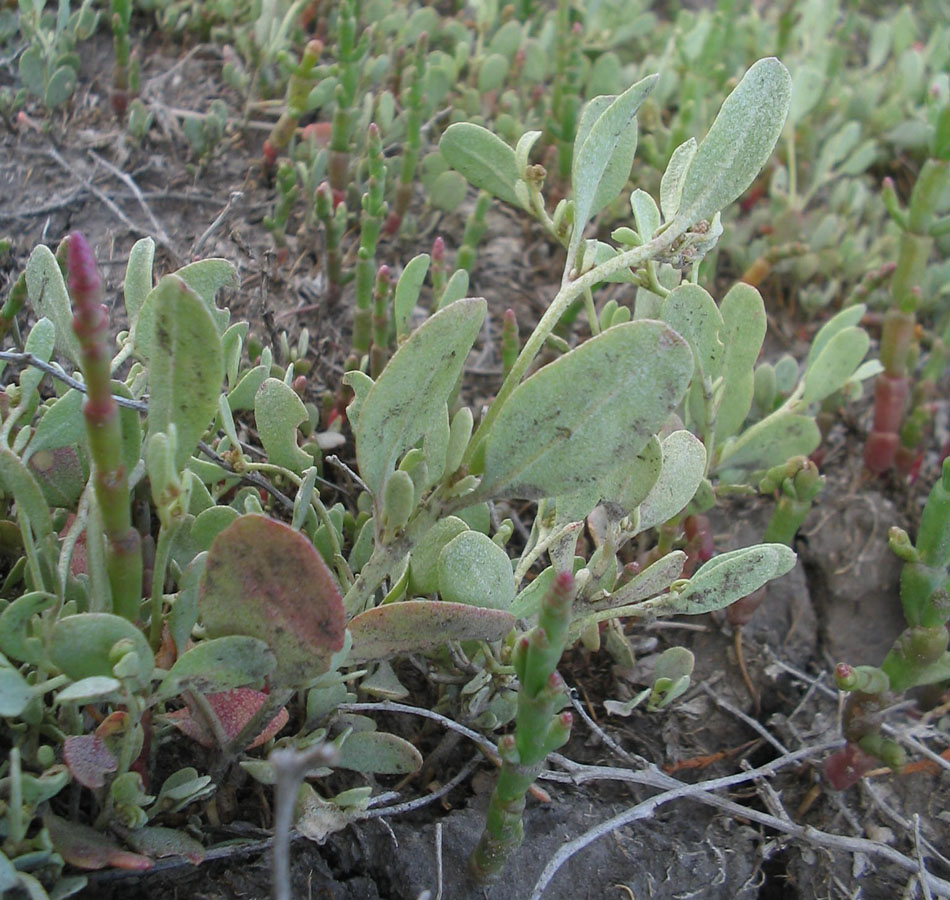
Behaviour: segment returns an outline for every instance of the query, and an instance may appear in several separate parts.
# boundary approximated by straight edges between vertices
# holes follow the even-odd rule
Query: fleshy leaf
[[[614,200],[620,193],[628,179],[636,150],[638,132],[636,114],[642,103],[655,86],[658,76],[650,75],[636,83],[613,100],[593,121],[586,136],[579,130],[578,138],[584,138],[575,142],[572,166],[572,183],[574,206],[574,228],[570,244],[576,249],[582,238],[584,228],[590,218]]]
[[[202,642],[181,655],[166,675],[156,695],[156,699],[166,699],[187,690],[194,690],[206,694],[219,692],[263,680],[277,666],[274,655],[263,641],[241,635],[231,635]]]
[[[176,276],[165,276],[150,296],[152,304],[151,358],[149,368],[149,386],[150,392],[148,424],[150,434],[167,433],[173,422],[177,429],[176,470],[181,471],[214,417],[223,378],[223,358],[220,337],[206,307],[195,292]]]
[[[18,670],[8,665],[0,664],[0,716],[9,717],[16,717],[21,715],[34,696],[34,690]]]
[[[783,64],[775,58],[764,58],[755,63],[724,102],[717,117],[699,146],[685,177],[677,219],[685,228],[703,219],[711,220],[715,214],[739,197],[749,186],[770,157],[786,120],[791,94],[791,78]]]
[[[662,441],[663,462],[659,477],[640,506],[639,530],[643,531],[661,524],[680,512],[691,501],[705,474],[706,454],[704,445],[690,432],[681,430],[672,433]]]
[[[32,618],[57,602],[55,595],[42,592],[30,592],[19,597],[7,606],[0,615],[0,652],[13,659],[35,665],[42,665],[46,657],[41,637],[33,635]]]
[[[354,770],[366,774],[410,774],[417,771],[421,768],[423,760],[421,753],[410,743],[402,738],[390,733],[365,731],[352,733],[343,743],[336,765],[342,768]]]
[[[53,533],[52,521],[49,506],[39,484],[22,462],[11,450],[4,448],[0,450],[0,486],[5,494],[13,496],[17,506],[17,511],[28,519],[33,531],[40,540],[50,537]]]
[[[409,326],[413,310],[418,303],[420,291],[429,267],[431,259],[428,254],[419,254],[407,263],[397,282],[394,294],[394,322],[396,330],[397,338],[401,339],[409,335]]]
[[[153,264],[155,249],[155,241],[150,237],[145,237],[136,242],[131,249],[127,266],[124,284],[124,299],[127,316],[131,327],[134,327],[141,309],[153,287],[152,282]]]
[[[158,826],[145,826],[127,832],[124,836],[126,841],[137,851],[153,858],[162,858],[181,855],[196,866],[205,860],[206,854],[204,847],[197,841],[185,833],[176,829]]]
[[[237,286],[237,270],[231,262],[224,259],[211,258],[194,262],[183,267],[170,276],[182,280],[199,297],[206,309],[219,336],[225,332],[230,316],[228,310],[221,310],[215,306],[214,299],[217,291],[226,286]],[[153,347],[155,305],[157,301],[157,287],[147,295],[141,307],[133,331],[136,355],[146,360],[150,358]]]
[[[778,465],[795,456],[808,456],[818,447],[821,437],[815,420],[807,416],[787,413],[768,417],[747,429],[734,441],[725,447],[718,467],[721,470],[736,470],[753,471]]]
[[[565,495],[594,485],[623,461],[635,458],[683,397],[693,371],[692,355],[684,339],[660,322],[640,320],[613,327],[541,369],[516,388],[500,412],[486,440],[484,479],[472,499],[515,497],[529,499]]]
[[[663,302],[661,318],[688,341],[697,367],[708,378],[715,379],[721,374],[725,348],[719,337],[723,324],[722,315],[709,293],[699,285],[684,283],[675,288]]]
[[[255,396],[254,407],[255,422],[270,463],[287,468],[298,474],[313,464],[313,458],[297,445],[297,427],[308,418],[307,410],[297,393],[288,385],[276,378],[267,378],[260,386]]]
[[[123,642],[122,655],[133,651],[138,659],[139,670],[134,682],[143,687],[148,686],[154,666],[154,658],[147,640],[140,630],[125,618],[107,613],[82,613],[61,618],[53,628],[49,648],[50,659],[58,669],[75,681],[94,676],[113,677],[113,666],[120,660],[112,654],[112,649],[119,641]]]
[[[754,367],[766,333],[767,319],[764,304],[758,290],[748,285],[740,283],[733,286],[722,300],[720,310],[724,323],[720,336],[726,348],[722,368],[721,397],[716,414],[715,433],[717,444],[736,433],[741,427],[751,408],[754,391]]]
[[[63,746],[63,757],[74,779],[85,787],[95,789],[103,787],[105,783],[105,776],[118,770],[118,760],[103,740],[96,733],[66,737]]]
[[[447,544],[460,534],[468,530],[468,525],[458,517],[450,516],[438,520],[424,535],[411,551],[409,573],[409,590],[415,594],[434,594],[439,588],[438,565],[439,555]]]
[[[666,169],[661,179],[660,192],[660,206],[665,220],[669,222],[673,220],[678,212],[686,175],[698,148],[695,138],[690,138],[674,150]]]
[[[522,206],[515,193],[515,184],[519,177],[514,150],[492,132],[479,125],[468,122],[458,122],[449,126],[439,141],[439,151],[448,163],[463,175],[473,186],[485,190],[502,200],[516,207]]]
[[[441,551],[437,563],[439,590],[443,600],[455,603],[505,610],[509,609],[515,598],[515,589],[511,562],[506,552],[487,536],[478,532],[466,530],[456,536]]]
[[[121,682],[112,676],[90,676],[74,682],[57,693],[56,698],[56,704],[68,702],[82,703],[99,702],[121,690]]]
[[[56,345],[58,352],[64,355],[73,363],[79,365],[79,345],[72,328],[73,317],[70,299],[62,272],[53,252],[46,245],[38,245],[31,254],[25,270],[28,298],[38,317],[46,317],[52,321],[56,330]]]
[[[338,586],[319,553],[307,538],[283,523],[258,515],[244,515],[219,534],[209,551],[199,590],[199,607],[207,634],[212,637],[241,634],[265,641],[277,658],[277,667],[272,678],[280,686],[297,686],[326,671],[333,653],[342,647],[345,627],[342,600]]]
[[[594,612],[637,603],[661,593],[666,590],[681,576],[687,557],[683,551],[675,550],[667,554],[649,566],[642,572],[616,590],[606,599],[590,604],[589,609]]]
[[[221,724],[225,737],[230,740],[237,736],[267,700],[268,694],[247,688],[237,688],[223,692],[205,695],[205,698]],[[208,748],[215,747],[215,738],[202,717],[193,715],[190,708],[186,707],[164,715],[164,719],[201,745]],[[277,734],[289,722],[289,715],[285,707],[281,709],[257,737],[245,749],[253,749],[265,743]]]
[[[661,223],[660,211],[653,197],[645,191],[638,188],[631,193],[630,202],[638,232],[642,241],[647,242],[651,239]],[[602,261],[597,259],[598,264]]]
[[[829,396],[842,387],[852,376],[864,358],[870,345],[870,337],[861,327],[847,327],[835,334],[827,343],[821,352],[808,367],[805,376],[805,387],[802,399],[805,403],[818,402]]]
[[[88,870],[104,868],[108,866],[121,869],[144,871],[153,868],[152,860],[145,856],[124,850],[111,840],[107,835],[88,826],[66,820],[48,812],[43,819],[54,848],[66,862],[79,868]]]
[[[349,628],[353,638],[353,646],[347,662],[354,663],[388,658],[402,653],[421,652],[437,648],[451,640],[498,640],[506,636],[514,625],[515,617],[509,612],[440,601],[412,600],[379,606],[362,613],[350,621]]]
[[[698,615],[721,609],[757,590],[769,581],[785,574],[795,565],[796,554],[784,544],[761,544],[734,551],[715,557],[702,566],[682,589],[673,588],[670,593],[644,603],[641,607],[663,615]]]
[[[381,500],[383,488],[398,459],[431,429],[436,416],[443,416],[445,404],[455,385],[483,321],[487,307],[484,298],[467,298],[445,307],[432,316],[406,340],[393,356],[362,402],[356,436],[357,457],[360,474],[377,499]]]

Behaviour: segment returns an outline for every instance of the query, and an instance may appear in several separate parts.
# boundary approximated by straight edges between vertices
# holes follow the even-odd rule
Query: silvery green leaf
[[[527,166],[531,150],[536,142],[542,136],[542,131],[528,131],[522,135],[519,139],[515,148],[516,168],[519,173],[524,173]]]
[[[461,372],[468,353],[480,329],[487,307],[484,298],[466,298],[439,310],[408,338],[396,352],[362,401],[356,433],[357,459],[361,476],[375,496],[381,497],[381,489],[399,458],[430,430],[436,417],[444,415],[445,405]]]
[[[142,306],[146,298],[152,289],[152,277],[155,243],[152,238],[146,237],[136,242],[131,249],[127,266],[124,284],[124,301],[130,327],[134,326]]]
[[[837,334],[846,328],[858,325],[866,312],[866,304],[857,304],[842,309],[824,324],[815,335],[810,346],[806,362],[806,367],[810,366],[815,359],[820,355],[829,341]]]
[[[121,689],[122,685],[118,679],[108,676],[95,675],[84,678],[69,685],[57,693],[55,701],[58,704],[69,702],[85,703],[92,702],[101,702],[111,695],[118,693]]]
[[[572,163],[572,183],[575,217],[572,245],[576,248],[579,244],[585,226],[590,218],[616,198],[629,177],[637,143],[636,112],[654,86],[658,76],[650,75],[638,82],[616,98],[594,119],[586,135],[579,129]]]
[[[794,128],[815,106],[823,94],[827,80],[824,72],[815,66],[806,64],[798,67],[792,80],[792,89],[788,115],[788,122]]]
[[[0,665],[0,716],[15,718],[21,715],[33,699],[35,690],[20,673],[16,668],[8,665]]]
[[[297,441],[297,427],[308,418],[307,410],[297,393],[282,381],[276,378],[267,378],[260,386],[255,396],[254,413],[256,426],[270,463],[287,468],[298,474],[313,465],[313,458],[299,447]]]
[[[53,109],[65,103],[72,95],[75,89],[77,78],[76,71],[70,66],[64,65],[57,68],[51,75],[44,94],[44,103],[48,108]]]
[[[520,207],[514,187],[519,175],[514,150],[492,132],[474,123],[459,122],[450,125],[440,140],[439,149],[445,159],[474,186],[484,190],[514,206]]]
[[[700,374],[713,380],[721,374],[725,351],[725,347],[719,337],[724,323],[719,309],[707,291],[698,285],[690,283],[683,283],[674,289],[663,302],[661,318],[688,341]]]
[[[767,321],[763,300],[756,289],[742,282],[732,287],[723,299],[719,309],[724,323],[720,336],[726,348],[723,362],[720,398],[716,416],[715,433],[717,444],[736,433],[741,427],[751,407],[754,390],[754,367],[766,333]]]
[[[70,300],[63,275],[55,256],[46,245],[38,245],[31,253],[25,271],[28,298],[33,309],[38,317],[46,317],[54,324],[56,332],[56,349],[77,366],[80,358],[78,341],[73,332],[72,325],[73,316]]]
[[[556,497],[556,519],[558,523],[583,521],[601,501],[619,510],[618,516],[632,513],[649,493],[659,477],[663,462],[661,442],[654,434],[649,439],[643,449],[631,460],[625,461],[610,472],[599,482],[568,495]]]
[[[618,250],[609,244],[598,240],[587,240],[585,250],[585,267],[593,268],[618,255]],[[616,283],[620,282],[629,283],[638,283],[637,276],[628,268],[623,268],[604,278],[606,282]]]
[[[639,507],[639,533],[665,522],[681,511],[693,498],[705,474],[706,454],[704,444],[690,432],[681,430],[668,435],[661,443],[663,454],[663,464],[658,479]]]
[[[344,374],[342,382],[353,391],[353,398],[346,409],[347,418],[353,430],[357,429],[359,421],[359,414],[362,403],[374,383],[370,376],[358,370],[354,370]]]
[[[660,204],[664,219],[669,222],[673,221],[678,211],[687,172],[696,154],[698,146],[695,138],[689,138],[674,150],[666,169],[661,179],[660,192]]]
[[[797,554],[784,544],[761,544],[717,556],[702,566],[682,588],[674,588],[667,594],[644,603],[643,607],[661,615],[699,615],[723,608],[755,591],[766,583],[787,573],[795,564]]]
[[[384,732],[356,731],[345,740],[334,765],[368,774],[406,775],[421,769],[423,760],[422,756],[415,746],[399,736]]]
[[[516,388],[501,410],[485,442],[484,479],[472,499],[499,497],[537,498],[564,495],[593,485],[622,461],[635,458],[683,397],[693,370],[692,355],[685,340],[662,323],[646,320],[614,326],[541,369]]]
[[[448,516],[435,523],[423,536],[411,551],[409,570],[409,590],[415,595],[435,593],[439,588],[438,565],[439,556],[446,545],[460,534],[468,530],[468,525],[458,517]]]
[[[814,419],[810,417],[791,413],[774,414],[745,430],[739,437],[724,448],[717,468],[721,471],[741,471],[749,472],[778,465],[795,456],[808,456],[815,450],[820,442],[821,436]]]
[[[592,611],[600,611],[637,603],[659,594],[666,590],[681,577],[687,557],[683,551],[675,549],[649,566],[643,571],[617,589],[606,598],[591,604],[588,608]]]
[[[630,203],[639,235],[644,242],[650,241],[661,224],[661,218],[660,211],[651,195],[639,188],[630,193]]]
[[[446,544],[440,552],[437,565],[439,592],[445,601],[492,609],[509,610],[515,598],[515,588],[511,562],[506,552],[487,536],[478,532],[465,530]]]
[[[18,516],[28,520],[34,533],[42,540],[51,536],[53,532],[50,510],[42,491],[34,477],[24,465],[19,457],[7,448],[1,448],[0,453],[0,487],[7,496],[12,495],[16,503]]]
[[[791,79],[785,66],[776,58],[764,58],[753,65],[724,103],[716,119],[700,145],[685,177],[677,219],[684,228],[703,219],[709,219],[741,195],[750,185],[770,157],[786,120],[791,94]]]
[[[463,298],[467,295],[469,286],[469,273],[464,269],[457,269],[450,278],[446,285],[441,299],[439,304],[440,308],[447,306],[456,301]]]
[[[867,333],[859,327],[853,326],[842,329],[830,339],[821,352],[809,365],[805,374],[805,387],[802,399],[805,403],[819,402],[841,388],[853,375],[869,349],[870,339]]]
[[[419,254],[407,263],[397,282],[394,297],[394,316],[397,338],[401,339],[408,335],[412,312],[418,302],[420,291],[430,264],[430,256],[426,254]]]
[[[183,281],[204,304],[220,337],[226,330],[230,316],[228,309],[219,309],[215,304],[215,295],[222,287],[237,285],[237,270],[229,260],[215,258],[209,258],[189,264],[176,271],[174,275]],[[158,285],[145,297],[132,330],[136,355],[144,360],[150,359],[153,349],[154,321]]]
[[[177,429],[176,471],[182,470],[214,416],[223,378],[223,357],[220,337],[207,306],[187,284],[174,274],[163,278],[149,296],[152,313],[148,321],[149,331],[142,333],[152,351],[149,372],[150,396],[148,422],[150,434],[167,433],[172,422]],[[146,324],[140,317],[140,325],[144,328]]]

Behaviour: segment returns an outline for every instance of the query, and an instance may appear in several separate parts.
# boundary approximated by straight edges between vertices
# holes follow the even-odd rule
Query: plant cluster
[[[521,841],[525,798],[549,753],[569,740],[572,721],[558,667],[566,647],[604,648],[623,665],[635,659],[625,622],[725,610],[737,628],[794,562],[793,539],[821,490],[820,445],[835,411],[877,377],[867,464],[876,473],[918,461],[947,359],[946,262],[950,121],[947,26],[920,45],[918,16],[907,7],[880,20],[818,0],[784,12],[776,23],[727,2],[664,26],[643,3],[478,5],[474,21],[391,0],[262,3],[112,0],[113,109],[140,140],[148,129],[132,45],[147,11],[160,27],[230,41],[223,77],[251,109],[278,108],[258,169],[276,195],[265,224],[277,243],[318,234],[329,301],[352,298],[353,324],[345,375],[319,405],[307,401],[309,332],[263,344],[225,305],[237,272],[227,259],[199,259],[157,278],[153,240],[133,245],[123,283],[125,330],[110,325],[94,251],[80,232],[34,249],[0,313],[0,485],[0,713],[7,756],[0,766],[0,890],[66,898],[86,883],[75,871],[110,866],[146,869],[165,854],[203,859],[200,828],[181,828],[181,810],[207,810],[237,774],[276,787],[281,828],[295,819],[323,835],[365,813],[374,796],[364,777],[414,774],[424,762],[416,746],[350,707],[360,694],[388,701],[410,696],[399,662],[410,655],[442,708],[497,740],[498,781],[470,868],[480,880],[496,879]],[[947,680],[948,464],[927,502],[916,543],[894,530],[891,545],[906,563],[900,591],[909,627],[880,668],[838,666],[848,745],[827,770],[840,788],[872,758],[903,763],[875,716],[891,694]],[[474,408],[465,363],[483,333],[489,305],[468,290],[493,201],[508,205],[564,255],[560,286],[531,329],[510,310],[499,324],[504,377],[486,410]],[[0,111],[65,104],[76,85],[75,45],[95,31],[97,11],[23,1],[0,19],[0,40],[16,40],[22,92],[0,97]],[[789,274],[803,309],[825,314],[802,358],[761,359],[769,321],[759,288],[774,271]],[[739,493],[776,500],[760,544],[716,553],[708,516],[721,498]],[[651,683],[609,713],[663,710],[689,688],[694,659],[676,646],[659,656]],[[407,261],[399,251],[428,215],[458,209],[477,190],[452,264],[443,237]],[[229,126],[227,103],[219,99],[206,116],[185,119],[184,132],[202,166],[212,161]],[[871,188],[894,147],[920,163],[914,186]],[[167,771],[159,748],[185,739],[207,749],[202,766]],[[506,514],[514,500],[532,503],[524,534]],[[867,356],[883,302],[880,361]],[[776,50],[746,70],[751,46]]]

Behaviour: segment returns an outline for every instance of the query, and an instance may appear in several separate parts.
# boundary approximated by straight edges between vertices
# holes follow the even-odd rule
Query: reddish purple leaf
[[[238,688],[228,691],[206,695],[206,699],[220,722],[227,739],[234,739],[267,699],[267,694],[247,688]],[[206,748],[215,747],[215,738],[200,715],[194,715],[189,707],[166,714],[164,718],[185,734]],[[246,749],[252,749],[268,741],[287,724],[289,717],[286,708],[282,708],[261,733]]]
[[[82,785],[89,788],[101,788],[104,784],[106,775],[116,771],[118,767],[118,761],[104,741],[96,734],[67,737],[64,742],[64,760],[74,778]]]
[[[345,630],[345,617],[341,594],[334,578],[318,552],[307,538],[283,523],[258,515],[245,515],[236,520],[216,537],[210,549],[200,587],[199,609],[208,637],[238,634],[247,635],[264,641],[277,656],[277,667],[272,677],[275,684],[292,687],[301,685],[327,670],[333,653],[342,649]]]

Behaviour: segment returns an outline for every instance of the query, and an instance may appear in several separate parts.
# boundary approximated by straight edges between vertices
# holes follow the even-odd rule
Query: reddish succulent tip
[[[853,667],[846,663],[838,663],[835,670],[835,677],[839,680],[850,678],[853,674]]]
[[[433,244],[432,255],[432,259],[439,262],[445,260],[445,244],[442,236],[437,236]]]
[[[371,139],[375,139],[379,137],[379,129],[376,123],[372,122],[369,126],[369,135]]]
[[[81,232],[74,232],[69,236],[67,263],[70,290],[75,300],[79,302],[86,300],[98,300],[101,292],[102,285],[93,251],[85,237]]]
[[[570,572],[561,572],[557,574],[555,581],[555,589],[561,592],[569,592],[574,590],[574,575]]]
[[[377,278],[382,279],[388,280],[391,276],[391,270],[389,266],[384,264],[379,267],[377,274]]]

